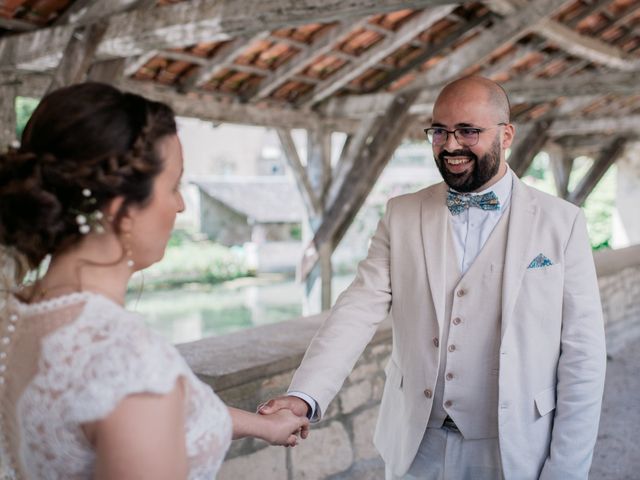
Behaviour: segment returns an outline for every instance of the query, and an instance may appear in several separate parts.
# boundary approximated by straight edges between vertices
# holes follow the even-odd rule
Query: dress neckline
[[[38,314],[57,310],[89,300],[91,298],[103,298],[111,302],[108,298],[103,295],[93,292],[84,291],[80,292],[74,292],[32,303],[26,303],[14,294],[10,296],[10,300],[19,312]]]

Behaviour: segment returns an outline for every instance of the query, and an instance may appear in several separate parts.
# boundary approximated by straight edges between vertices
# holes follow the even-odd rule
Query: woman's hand
[[[298,435],[304,433],[303,438],[306,438],[309,426],[309,420],[305,417],[300,417],[285,408],[269,415],[259,415],[264,422],[264,434],[259,436],[272,445],[293,446],[297,445],[298,441]]]

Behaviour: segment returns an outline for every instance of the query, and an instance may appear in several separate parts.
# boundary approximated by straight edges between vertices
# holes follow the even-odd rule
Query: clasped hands
[[[258,406],[257,412],[265,418],[265,420],[269,419],[275,435],[274,441],[268,440],[272,444],[292,447],[297,445],[299,438],[306,439],[309,433],[309,421],[307,417],[309,406],[304,400],[294,396],[282,396],[270,400]]]

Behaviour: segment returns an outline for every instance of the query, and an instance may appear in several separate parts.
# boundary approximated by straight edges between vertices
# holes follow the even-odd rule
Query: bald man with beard
[[[386,465],[386,479],[587,479],[598,429],[606,361],[603,321],[596,276],[584,215],[577,206],[524,185],[507,165],[505,153],[515,137],[507,94],[497,83],[483,77],[465,77],[445,86],[435,103],[431,125],[425,131],[444,181],[421,191],[391,199],[352,284],[341,295],[309,347],[286,396],[277,397],[259,408],[265,414],[286,407],[317,422],[333,399],[381,322],[390,316],[393,330],[393,343],[374,441]]]

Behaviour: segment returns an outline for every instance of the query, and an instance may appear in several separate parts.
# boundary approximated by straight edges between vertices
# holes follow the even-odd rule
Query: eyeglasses
[[[441,146],[447,143],[449,134],[453,134],[459,145],[465,147],[470,147],[475,145],[479,142],[480,133],[495,128],[495,127],[482,128],[468,127],[457,128],[451,131],[441,127],[431,127],[424,130],[428,140],[433,146]],[[499,123],[495,126],[503,126],[508,125],[505,123]]]

